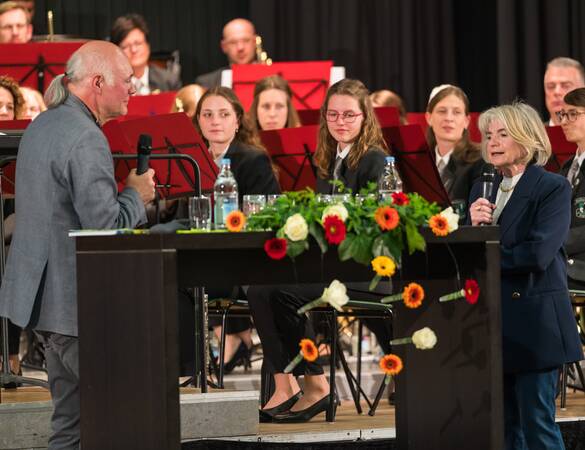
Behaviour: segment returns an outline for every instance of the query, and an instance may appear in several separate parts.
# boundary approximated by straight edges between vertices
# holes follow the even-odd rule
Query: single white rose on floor
[[[435,346],[437,342],[437,338],[433,330],[427,327],[422,328],[413,333],[412,338],[413,343],[417,348],[422,350],[431,349]]]
[[[322,300],[328,303],[333,307],[339,311],[342,311],[342,306],[346,304],[349,300],[346,287],[344,284],[337,280],[333,280],[329,286],[330,287],[325,288],[321,297]]]
[[[340,203],[330,205],[325,208],[322,215],[321,221],[323,222],[327,216],[337,216],[341,221],[345,222],[348,217],[348,212],[344,205]]]
[[[307,238],[308,234],[308,226],[305,220],[301,214],[297,213],[289,217],[286,222],[283,228],[285,234],[290,240],[294,242],[303,240]]]
[[[450,233],[458,229],[458,227],[459,215],[453,211],[452,207],[448,207],[439,214],[444,217],[447,220],[449,233]]]

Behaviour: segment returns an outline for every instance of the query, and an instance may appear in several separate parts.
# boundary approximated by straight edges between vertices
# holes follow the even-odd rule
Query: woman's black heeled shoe
[[[245,368],[250,367],[250,358],[251,350],[242,341],[235,353],[230,360],[224,363],[224,374],[228,374],[232,372],[238,365],[243,364]]]
[[[271,423],[274,416],[285,412],[289,410],[302,396],[302,391],[300,391],[294,395],[290,398],[282,403],[272,408],[259,410],[259,423]]]
[[[329,395],[327,395],[312,405],[302,410],[285,412],[274,416],[272,420],[275,423],[300,423],[307,422],[319,413],[327,411],[329,404]],[[334,408],[336,409],[337,405],[336,401]]]

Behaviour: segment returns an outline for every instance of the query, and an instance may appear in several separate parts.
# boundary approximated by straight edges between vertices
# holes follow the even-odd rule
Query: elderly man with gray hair
[[[46,92],[47,111],[40,114],[24,133],[19,149],[16,171],[16,224],[5,274],[0,291],[0,314],[19,326],[34,329],[45,342],[49,382],[54,408],[51,424],[53,433],[49,440],[49,449],[78,449],[80,444],[79,427],[79,382],[75,242],[67,236],[70,229],[110,229],[136,226],[146,221],[145,205],[154,198],[153,169],[140,176],[133,171],[129,174],[124,190],[119,194],[114,176],[112,156],[106,139],[100,127],[108,120],[126,114],[129,97],[135,92],[130,81],[133,71],[126,57],[118,47],[108,42],[94,41],[85,44],[72,55],[66,66],[66,74],[54,79]]]
[[[553,126],[560,125],[560,121],[557,116],[556,113],[563,109],[564,104],[563,99],[566,94],[574,89],[585,86],[585,70],[582,64],[578,61],[574,59],[566,57],[556,57],[548,62],[544,77],[545,102],[550,118],[546,125]]]

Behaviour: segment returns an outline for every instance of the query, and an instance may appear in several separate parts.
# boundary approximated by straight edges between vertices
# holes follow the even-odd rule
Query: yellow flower
[[[394,273],[396,267],[394,261],[390,258],[386,256],[378,256],[371,261],[372,267],[378,276],[386,276],[391,277]]]

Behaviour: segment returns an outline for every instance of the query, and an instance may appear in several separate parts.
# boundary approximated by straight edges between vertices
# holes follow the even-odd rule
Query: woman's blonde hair
[[[358,80],[344,79],[330,86],[320,112],[320,119],[318,141],[314,159],[319,176],[324,179],[328,177],[331,164],[336,156],[337,142],[329,132],[326,119],[326,114],[331,96],[336,95],[345,95],[355,98],[358,102],[363,118],[360,132],[354,142],[347,158],[348,168],[355,170],[360,160],[366,153],[370,147],[378,147],[388,152],[388,148],[385,142],[369,96],[369,92],[363,83]]]
[[[512,139],[517,143],[526,151],[526,155],[518,162],[522,164],[526,164],[533,163],[537,165],[544,166],[547,162],[551,154],[551,144],[543,124],[539,115],[534,108],[522,102],[513,102],[515,103],[498,106],[491,108],[481,114],[479,120],[479,126],[482,136],[482,143],[481,148],[483,159],[489,162],[487,150],[487,143],[486,134],[491,123],[495,121],[501,122],[503,126]]]

